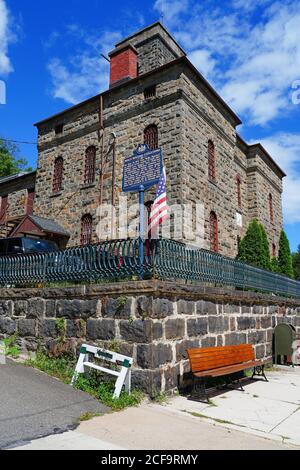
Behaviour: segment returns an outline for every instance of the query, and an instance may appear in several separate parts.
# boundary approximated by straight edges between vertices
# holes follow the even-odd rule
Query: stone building
[[[36,171],[28,173],[20,174],[0,179],[0,238],[27,236],[38,238],[52,239],[62,246],[66,243],[69,238],[70,234],[66,231],[54,221],[33,214],[33,210],[35,197],[35,189]]]
[[[276,255],[282,223],[282,205],[281,201],[283,172],[260,144],[249,145],[236,133],[241,121],[187,58],[186,54],[161,23],[156,23],[120,42],[110,54],[110,85],[107,91],[56,115],[37,123],[39,156],[37,173],[34,212],[37,216],[53,219],[70,234],[68,247],[96,240],[97,208],[101,202],[118,204],[122,193],[122,171],[124,159],[132,154],[139,144],[146,142],[151,148],[162,147],[167,173],[169,204],[190,205],[204,204],[204,247],[231,256],[236,256],[239,239],[244,236],[249,221],[255,217],[263,223],[268,233],[271,254]],[[194,217],[185,228],[182,239],[194,243],[203,236],[196,233],[196,240],[189,240],[190,231],[196,230]],[[151,192],[147,195],[149,201],[154,198]],[[136,194],[130,200],[136,200]]]

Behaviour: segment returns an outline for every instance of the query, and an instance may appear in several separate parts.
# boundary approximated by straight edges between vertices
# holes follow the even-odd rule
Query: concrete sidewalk
[[[276,450],[300,448],[300,369],[284,371],[268,372],[269,383],[257,381],[245,386],[245,393],[236,390],[223,392],[212,399],[213,407],[178,396],[171,399],[164,405],[145,403],[138,408],[132,408],[120,413],[108,414],[81,424],[75,431],[33,442],[21,449],[80,449],[111,450],[119,449],[166,450],[214,449],[255,450],[261,449]]]

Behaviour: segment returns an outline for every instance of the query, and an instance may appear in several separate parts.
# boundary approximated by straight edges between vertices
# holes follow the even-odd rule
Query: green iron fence
[[[105,242],[85,247],[72,248],[62,251],[47,253],[0,257],[0,285],[5,286],[10,285],[17,286],[56,282],[94,282],[108,280],[115,280],[143,276],[147,278],[155,277],[162,279],[179,279],[189,282],[196,281],[215,285],[228,286],[243,289],[249,289],[300,298],[300,282],[266,271],[250,266],[238,261],[209,251],[190,248],[184,244],[170,240],[164,239],[145,243],[145,258],[142,266],[140,262],[139,251],[141,241],[136,239]]]

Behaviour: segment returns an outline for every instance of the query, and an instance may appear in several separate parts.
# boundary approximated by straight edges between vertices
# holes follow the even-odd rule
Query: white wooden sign
[[[86,369],[90,368],[117,377],[115,387],[114,398],[119,398],[124,385],[126,390],[130,395],[131,391],[131,369],[134,359],[120,354],[88,345],[82,345],[79,358],[71,384],[73,386],[74,386],[79,375],[85,373]],[[104,361],[120,366],[120,370],[118,371],[101,366],[92,361],[92,359],[98,359]]]

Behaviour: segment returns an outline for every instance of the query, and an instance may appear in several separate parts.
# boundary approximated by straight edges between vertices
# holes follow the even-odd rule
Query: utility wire
[[[35,142],[21,141],[16,140],[6,139],[0,137],[0,141],[2,141],[8,143],[27,144],[25,145],[36,145],[39,143]]]

